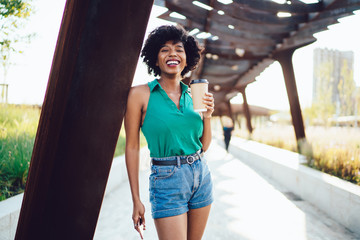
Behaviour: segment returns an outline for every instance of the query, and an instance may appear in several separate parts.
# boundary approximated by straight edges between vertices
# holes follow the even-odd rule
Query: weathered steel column
[[[28,178],[15,239],[92,239],[95,229],[120,128],[125,110],[127,95],[131,85],[153,1],[134,0],[130,1],[98,0],[86,0],[80,1],[68,0],[66,4],[40,120],[29,171]]]
[[[245,87],[240,90],[240,91],[243,97],[243,107],[244,113],[246,118],[247,126],[249,133],[252,133],[253,129],[251,122],[251,115],[245,91]]]
[[[290,106],[290,109],[292,117],[292,121],[294,128],[297,141],[301,139],[305,138],[305,134],[303,120],[299,101],[297,89],[294,72],[292,61],[292,57],[295,50],[295,47],[290,49],[284,50],[276,53],[273,57],[280,63],[283,71],[287,92],[288,97]]]

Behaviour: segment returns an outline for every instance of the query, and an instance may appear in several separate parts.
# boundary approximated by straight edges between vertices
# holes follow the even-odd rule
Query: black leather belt
[[[152,164],[155,165],[160,165],[164,166],[177,165],[178,163],[178,159],[180,159],[180,163],[183,164],[191,164],[200,159],[201,159],[202,155],[202,150],[199,150],[199,151],[193,154],[184,156],[175,156],[160,158],[152,158]]]

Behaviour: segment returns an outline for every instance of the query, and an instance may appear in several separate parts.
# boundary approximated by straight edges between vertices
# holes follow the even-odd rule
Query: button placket
[[[179,104],[179,108],[177,108],[177,107],[173,100],[169,97],[165,91],[161,86],[159,83],[159,89],[161,94],[165,100],[165,101],[169,103],[171,107],[175,109],[177,113],[183,113],[185,104],[185,100],[186,96],[185,95],[185,90],[184,92],[182,88],[182,92],[180,98]]]
[[[179,102],[180,108],[180,112],[183,113],[184,112],[185,100],[186,99],[185,92],[183,92],[180,98],[180,104]]]
[[[173,102],[167,94],[164,89],[160,88],[160,92],[163,97],[164,98],[166,102],[168,102],[172,108],[174,108],[178,110],[175,103]]]

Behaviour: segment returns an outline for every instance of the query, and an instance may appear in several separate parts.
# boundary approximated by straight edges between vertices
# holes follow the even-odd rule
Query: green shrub
[[[20,193],[24,191],[35,138],[40,114],[40,108],[29,106],[5,105],[0,105],[0,201]],[[123,155],[125,152],[125,132],[124,127],[122,127],[115,151],[115,156]],[[146,142],[142,133],[140,135],[140,147],[146,146]]]
[[[24,189],[25,185],[35,137],[40,113],[40,109],[36,107],[8,105],[0,105],[0,201],[22,192]]]
[[[334,147],[330,148],[317,147],[317,148],[314,152],[313,160],[310,165],[310,166],[322,171],[341,178],[346,180],[360,185],[360,149],[350,149],[338,148]]]
[[[6,138],[0,139],[1,143],[0,156],[1,161],[0,164],[0,176],[1,192],[0,199],[3,200],[4,199],[22,192],[25,187],[26,180],[33,147],[34,141],[34,137],[29,135],[29,134],[25,132],[23,133],[19,133],[8,136]]]

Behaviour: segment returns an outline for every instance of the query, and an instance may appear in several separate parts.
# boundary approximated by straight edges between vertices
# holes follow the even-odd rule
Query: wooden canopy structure
[[[231,98],[241,92],[244,98],[245,105],[247,105],[245,91],[246,86],[254,81],[257,76],[274,61],[279,61],[283,69],[290,106],[291,113],[297,139],[305,138],[303,122],[292,65],[292,55],[295,50],[316,41],[313,34],[327,29],[329,25],[338,23],[337,19],[351,15],[354,10],[360,9],[360,0],[315,0],[310,3],[304,3],[310,1],[292,0],[274,1],[266,0],[155,0],[156,5],[165,7],[169,10],[163,14],[159,18],[178,23],[199,39],[205,49],[203,61],[198,71],[194,72],[192,77],[209,79],[210,89],[215,95],[216,105],[223,103],[228,103]],[[231,110],[229,106],[227,115],[231,116]],[[216,109],[214,114],[219,116],[220,112]]]

